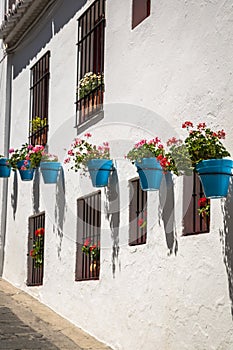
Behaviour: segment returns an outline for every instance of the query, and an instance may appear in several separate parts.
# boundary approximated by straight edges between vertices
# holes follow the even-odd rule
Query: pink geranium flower
[[[109,142],[104,141],[102,145],[96,145],[92,144],[88,141],[86,139],[76,138],[67,152],[68,156],[64,161],[65,164],[70,162],[70,169],[77,171],[78,169],[82,169],[81,175],[86,175],[88,161],[94,159],[110,159],[110,151]],[[84,135],[87,139],[92,136],[89,132]]]

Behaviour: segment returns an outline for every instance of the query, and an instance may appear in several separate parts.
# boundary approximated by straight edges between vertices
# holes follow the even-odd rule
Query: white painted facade
[[[164,142],[170,137],[176,135],[183,136],[181,125],[183,121],[205,122],[216,129],[225,129],[227,133],[226,146],[233,153],[231,116],[233,104],[232,55],[233,50],[232,3],[224,0],[212,1],[203,0],[189,1],[152,1],[151,15],[131,31],[131,0],[107,0],[105,56],[105,110],[104,119],[88,129],[97,142],[110,141],[114,163],[117,169],[119,189],[119,202],[113,203],[113,212],[120,204],[119,229],[112,233],[107,215],[109,190],[102,190],[101,268],[99,281],[75,282],[76,226],[77,198],[96,191],[88,178],[81,179],[79,175],[70,171],[64,165],[65,193],[60,185],[44,185],[41,178],[39,201],[36,197],[32,182],[25,183],[11,175],[8,186],[5,257],[2,277],[32,295],[75,324],[115,349],[124,350],[208,350],[233,350],[233,324],[231,310],[233,295],[233,225],[231,216],[233,205],[231,193],[226,200],[213,200],[211,207],[211,228],[208,234],[182,237],[182,199],[183,179],[174,177],[175,191],[175,221],[172,225],[174,245],[169,249],[159,208],[166,193],[165,189],[148,194],[148,236],[146,245],[132,247],[128,246],[129,188],[128,181],[137,176],[134,166],[123,159],[128,149],[141,137],[160,136]],[[68,148],[77,133],[75,127],[75,106],[77,59],[77,20],[93,1],[88,1],[79,6],[73,1],[63,1],[46,15],[11,56],[13,68],[11,112],[10,146],[16,148],[27,141],[28,135],[30,91],[30,67],[50,49],[51,54],[49,108],[49,151],[58,154],[61,161],[65,158],[64,148]],[[34,208],[39,203],[39,211],[46,211],[46,228],[44,282],[42,287],[26,287],[28,217],[34,214]],[[1,98],[0,111],[0,153],[4,152],[5,99],[6,59],[0,65],[0,94]],[[112,258],[113,234],[119,247],[119,257],[115,260],[116,270],[114,275]],[[177,246],[175,255],[175,242],[177,238]]]

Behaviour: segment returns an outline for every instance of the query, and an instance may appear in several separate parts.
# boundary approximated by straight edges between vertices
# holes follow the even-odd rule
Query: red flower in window
[[[202,207],[206,205],[207,201],[207,198],[205,197],[203,197],[199,199],[198,202],[198,206]]]
[[[141,218],[139,219],[138,220],[138,226],[140,227],[144,222],[145,221]]]
[[[97,245],[95,244],[91,244],[91,242],[90,238],[87,238],[84,243],[82,247],[82,252],[91,257],[91,259],[95,259],[99,257],[100,255],[100,242],[98,241]]]
[[[141,219],[138,219],[138,227],[140,228],[144,228],[146,225],[146,220],[142,219],[144,218],[139,218]]]
[[[38,228],[35,232],[35,236],[38,237],[40,236],[44,236],[45,230],[44,228]]]
[[[83,245],[86,247],[88,247],[90,244],[90,240],[91,239],[87,238],[84,243]]]
[[[30,254],[31,257],[34,258],[36,254],[36,252],[33,248],[33,250],[31,250],[29,254]]]
[[[199,199],[198,202],[199,209],[198,210],[199,215],[201,215],[204,219],[205,217],[210,215],[210,204],[209,200],[205,197],[203,197]]]

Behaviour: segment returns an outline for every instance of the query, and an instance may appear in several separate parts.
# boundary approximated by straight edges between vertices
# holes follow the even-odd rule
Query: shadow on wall
[[[37,167],[35,170],[33,184],[33,197],[32,195],[33,203],[33,210],[34,214],[35,214],[39,213],[40,201],[40,175],[39,170]]]
[[[105,190],[107,200],[105,205],[106,215],[108,220],[110,224],[112,243],[112,269],[113,277],[115,277],[116,265],[118,261],[119,251],[119,236],[120,214],[120,200],[119,183],[118,176],[116,168],[115,168],[110,175],[109,182],[109,186]],[[119,270],[120,268],[120,262],[119,264]]]
[[[33,184],[32,200],[33,204],[33,208],[34,214],[35,214],[39,213],[40,199],[40,179],[39,168],[35,169]],[[14,171],[14,177],[12,190],[11,197],[11,204],[13,211],[13,218],[15,221],[16,211],[17,213],[18,195],[18,175],[17,171]]]
[[[232,320],[233,318],[233,222],[232,218],[233,210],[233,184],[231,178],[231,184],[229,188],[229,192],[227,198],[224,200],[222,200],[222,210],[224,217],[223,221],[224,227],[223,225],[223,230],[220,230],[220,237],[222,244],[222,248],[223,258],[226,268],[228,279],[229,291],[229,295],[231,302],[231,306]]]
[[[22,45],[12,57],[12,63],[14,68],[13,75],[14,80],[18,75],[30,62],[41,50],[43,48],[50,42],[51,38],[57,34],[76,14],[83,6],[88,0],[69,0],[68,2],[64,0],[61,0],[56,3],[54,7],[47,11],[46,15],[40,20],[36,27],[34,31],[30,33],[30,37],[26,37]],[[75,42],[77,42],[77,32],[73,33]]]
[[[56,187],[56,194],[55,215],[55,228],[58,238],[59,236],[59,244],[57,249],[58,253],[58,257],[60,258],[61,254],[61,249],[63,237],[63,228],[65,217],[66,206],[65,189],[65,184],[64,171],[62,167],[61,168],[59,175],[58,180]]]
[[[17,171],[14,171],[14,176],[12,192],[11,197],[11,204],[13,211],[13,218],[15,221],[15,216],[17,211],[18,195],[18,182]]]
[[[169,250],[169,256],[174,252],[176,256],[178,249],[178,244],[175,224],[174,203],[175,203],[174,196],[174,185],[171,173],[169,172],[163,176],[163,180],[159,192],[160,212],[159,216],[163,222],[165,233],[167,246]]]

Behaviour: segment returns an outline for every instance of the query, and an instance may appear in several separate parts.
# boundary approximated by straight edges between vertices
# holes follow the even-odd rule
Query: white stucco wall
[[[106,192],[102,190],[101,272],[99,281],[75,282],[76,199],[94,191],[88,179],[81,179],[78,175],[65,170],[65,197],[60,186],[50,186],[40,183],[40,210],[46,213],[45,270],[43,287],[26,287],[28,218],[33,212],[33,184],[10,178],[9,189],[6,253],[3,277],[34,296],[74,323],[116,349],[123,350],[175,350],[232,349],[233,335],[230,292],[232,298],[231,271],[227,274],[224,259],[231,270],[233,245],[231,238],[232,224],[230,215],[232,207],[231,196],[226,200],[213,200],[211,208],[211,229],[209,234],[182,237],[182,178],[174,178],[175,188],[175,228],[178,246],[177,253],[169,252],[159,208],[159,193],[148,193],[148,236],[146,246],[128,247],[128,230],[129,180],[137,175],[133,166],[124,160],[124,154],[140,137],[161,136],[164,141],[175,134],[182,135],[181,126],[182,121],[206,122],[215,128],[224,128],[228,135],[225,143],[233,153],[231,115],[233,102],[232,95],[232,9],[230,1],[152,1],[152,14],[132,31],[131,26],[131,0],[108,1],[107,6],[105,81],[105,118],[90,129],[96,141],[109,140],[118,175],[120,199],[119,257],[116,261],[115,278],[112,272],[112,243],[111,231],[104,207],[108,204]],[[69,146],[76,133],[74,126],[76,74],[77,11],[64,25],[60,25],[64,8],[62,7],[42,22],[40,34],[34,32],[27,40],[25,46],[14,54],[15,72],[12,93],[12,113],[11,146],[16,147],[27,141],[28,131],[30,68],[47,50],[51,50],[51,70],[49,110],[49,149],[60,156],[61,161],[65,155],[64,148]],[[11,200],[11,196],[18,203],[14,220]],[[225,221],[228,231],[224,227],[224,219],[222,209],[226,207],[230,211]],[[161,190],[160,195],[163,199],[167,191]],[[58,233],[60,225],[62,235]]]

